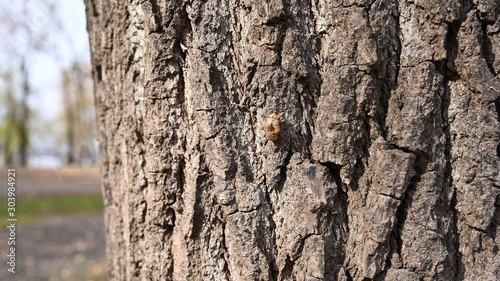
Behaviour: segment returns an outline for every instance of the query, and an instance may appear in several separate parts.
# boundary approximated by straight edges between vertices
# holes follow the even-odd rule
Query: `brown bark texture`
[[[406,1],[384,0],[268,0],[262,1],[240,0],[129,0],[86,0],[86,5],[95,84],[101,158],[110,280],[391,280],[406,281],[429,280],[500,280],[500,177],[499,173],[500,107],[500,2],[495,0],[422,0]],[[274,142],[267,139],[263,127],[267,116],[274,113],[281,118],[279,138]]]

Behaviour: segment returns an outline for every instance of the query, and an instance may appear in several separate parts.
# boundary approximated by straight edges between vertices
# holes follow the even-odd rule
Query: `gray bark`
[[[219,0],[195,1],[110,1],[86,0],[100,139],[108,260],[111,280],[498,280],[500,276],[499,233],[500,208],[499,141],[500,2],[492,0],[478,1],[377,1]],[[278,141],[269,141],[263,128],[267,115],[277,113],[282,120]]]

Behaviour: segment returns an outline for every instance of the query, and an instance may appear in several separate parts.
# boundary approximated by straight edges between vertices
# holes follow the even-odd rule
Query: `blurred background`
[[[83,0],[0,0],[0,164],[2,168],[0,175],[0,223],[0,280],[86,280],[106,280],[106,268],[104,248],[103,204],[101,196],[94,104],[90,71],[90,58]],[[7,273],[7,252],[7,168],[15,168],[17,185],[16,274]]]

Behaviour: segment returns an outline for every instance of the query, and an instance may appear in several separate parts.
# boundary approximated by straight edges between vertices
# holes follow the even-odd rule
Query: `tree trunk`
[[[18,103],[16,99],[15,92],[15,83],[13,71],[9,71],[3,75],[2,80],[5,85],[5,99],[4,101],[7,109],[4,118],[3,130],[2,134],[3,148],[3,164],[8,167],[14,165],[14,153],[16,152],[17,146],[16,142],[17,140],[17,110],[16,110]]]
[[[500,237],[499,112],[500,30],[499,1],[299,1],[295,0],[241,1],[109,1],[86,0],[99,128],[110,280],[498,280],[500,273]],[[282,118],[279,139],[272,143],[263,128],[266,117],[274,112]]]
[[[76,76],[71,67],[61,73],[62,77],[62,89],[63,95],[62,100],[63,104],[64,112],[65,141],[67,146],[66,157],[66,164],[70,165],[75,163],[75,145],[76,115],[75,104],[76,96],[74,84],[73,80]]]
[[[22,93],[19,106],[19,116],[17,125],[16,125],[19,144],[19,161],[21,166],[28,166],[28,159],[30,140],[29,138],[30,136],[28,131],[29,127],[30,109],[28,104],[28,100],[31,93],[31,88],[29,79],[27,66],[26,57],[23,57],[21,64],[21,71],[20,69],[22,80]]]

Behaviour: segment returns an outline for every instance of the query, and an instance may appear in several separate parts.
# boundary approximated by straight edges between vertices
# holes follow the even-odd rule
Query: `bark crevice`
[[[414,194],[423,174],[425,173],[428,162],[423,154],[412,152],[416,157],[413,165],[414,175],[410,179],[408,186],[405,191],[401,200],[400,204],[396,210],[395,216],[396,220],[393,229],[392,233],[395,241],[396,248],[390,251],[392,254],[395,251],[401,258],[402,254],[402,247],[403,243],[402,234],[408,214],[408,210],[409,210],[412,204]]]

